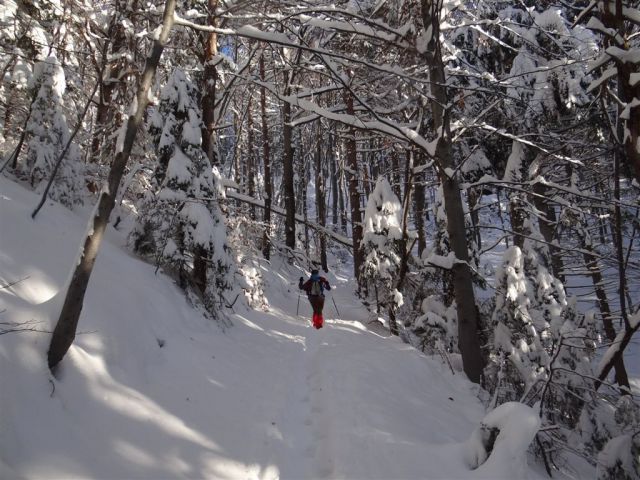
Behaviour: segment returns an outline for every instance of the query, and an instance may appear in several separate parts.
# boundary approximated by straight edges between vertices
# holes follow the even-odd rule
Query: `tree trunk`
[[[334,143],[334,135],[330,130],[329,134],[328,160],[330,173],[331,185],[332,215],[332,222],[334,229],[337,229],[338,223],[338,188],[337,158],[335,154]]]
[[[597,259],[590,244],[588,244],[584,235],[580,235],[585,264],[593,283],[597,300],[599,305],[606,337],[610,342],[614,342],[616,337],[616,333],[613,325],[613,321],[609,303],[603,282],[603,277],[597,261]],[[630,386],[628,377],[622,355],[614,362],[615,374],[615,381],[621,388],[621,392],[630,392]]]
[[[263,215],[264,227],[262,250],[264,258],[268,260],[270,259],[271,216],[272,188],[270,150],[270,144],[268,134],[268,122],[266,110],[266,90],[264,86],[261,89],[261,101],[262,143],[264,171],[264,211]],[[265,77],[264,56],[261,54],[259,62],[259,72],[261,81],[265,83]]]
[[[291,106],[288,102],[284,102],[282,109],[283,119],[283,147],[284,151],[283,162],[283,176],[284,204],[286,212],[285,223],[285,245],[291,249],[295,249],[295,219],[296,207],[294,183],[294,151],[292,143],[292,138],[293,128],[291,125]],[[285,95],[290,95],[290,89],[287,85]]]
[[[200,292],[200,293],[204,295],[207,287],[207,268],[209,260],[207,252],[203,247],[197,246],[194,250],[194,265],[192,274],[193,282]]]
[[[414,182],[415,222],[418,238],[418,256],[420,257],[426,248],[425,221],[426,216],[425,213],[425,197],[424,172],[419,172],[414,177]],[[419,151],[416,154],[416,168],[424,165],[424,153]]]
[[[100,193],[97,208],[82,249],[81,257],[73,272],[58,321],[54,330],[48,352],[48,365],[52,372],[65,355],[75,338],[78,321],[83,307],[84,297],[104,232],[109,221],[109,217],[114,206],[120,182],[130,155],[137,132],[143,120],[144,113],[149,101],[149,91],[163,51],[173,24],[176,0],[166,0],[162,28],[159,36],[154,42],[151,53],[146,62],[145,67],[137,93],[137,107],[135,113],[128,118],[123,146],[123,150],[117,153],[109,173],[107,188]]]
[[[401,196],[401,182],[399,173],[400,169],[398,155],[396,148],[392,148],[391,157],[391,167],[392,187],[393,191],[398,198],[402,197]]]
[[[304,156],[299,153],[298,152],[299,174],[302,181],[298,181],[299,191],[297,198],[301,200],[301,205],[304,222],[304,248],[307,258],[310,258],[310,239],[308,223],[308,206],[307,202],[308,194],[308,186],[310,182],[310,170]],[[296,139],[296,146],[295,151],[300,152],[307,151],[310,146],[306,148],[301,145],[301,139],[299,134]]]
[[[432,31],[425,55],[430,74],[431,106],[435,131],[440,135],[435,154],[442,186],[450,245],[457,260],[452,269],[458,324],[459,347],[462,355],[463,368],[470,381],[480,384],[484,363],[480,348],[479,335],[480,322],[475,300],[465,227],[464,212],[460,187],[456,176],[447,174],[454,166],[451,139],[449,113],[445,108],[449,103],[444,66],[439,38],[440,32],[440,3],[433,3],[429,0],[422,0],[422,13],[424,28]]]
[[[480,251],[481,245],[481,234],[479,226],[479,216],[477,208],[480,198],[481,194],[478,188],[473,187],[468,189],[467,190],[467,196],[469,207],[470,216],[472,225],[473,233],[473,237],[476,244],[476,248]]]
[[[540,183],[536,183],[533,187],[533,203],[538,211],[542,212],[542,216],[538,216],[540,232],[549,246],[549,250],[551,265],[554,276],[560,280],[564,285],[565,281],[563,262],[560,254],[560,250],[554,245],[555,235],[555,225],[557,221],[555,210],[546,200],[549,191]]]
[[[204,47],[204,55],[203,62],[204,66],[203,79],[202,113],[203,117],[202,140],[202,146],[208,157],[212,166],[219,166],[219,161],[216,144],[215,126],[216,124],[215,112],[216,94],[216,86],[218,75],[215,60],[218,54],[217,39],[217,32],[211,32],[206,35]],[[220,0],[208,0],[208,26],[217,27],[217,20],[216,11]]]
[[[326,209],[325,186],[325,173],[323,170],[322,162],[321,125],[318,125],[317,134],[317,143],[315,155],[315,192],[316,200],[317,222],[322,227],[326,227]],[[319,232],[320,246],[320,261],[322,270],[328,272],[326,245],[326,236],[321,232]]]
[[[341,231],[343,234],[347,234],[348,226],[345,201],[345,185],[344,185],[346,181],[345,176],[345,171],[342,167],[338,176],[339,177],[338,188],[338,196],[340,215],[340,221]]]
[[[414,184],[414,176],[413,172],[414,162],[414,152],[410,152],[407,158],[406,174],[405,181],[403,201],[403,210],[401,228],[402,226],[402,237],[400,241],[400,261],[398,278],[395,287],[398,291],[401,291],[405,279],[408,272],[409,259],[411,255],[411,251],[413,244],[409,245],[409,236],[408,232],[409,216],[409,212],[411,204],[412,192]]]
[[[353,244],[354,266],[354,276],[360,288],[360,279],[361,267],[363,263],[363,252],[361,248],[361,244],[363,235],[363,230],[360,203],[360,194],[358,188],[358,175],[357,148],[354,128],[349,126],[346,141],[346,157],[349,169],[349,194],[351,210],[352,238]],[[346,110],[348,115],[354,115],[354,108],[353,97],[349,91],[345,91],[345,98]]]
[[[247,194],[251,197],[255,197],[255,176],[256,162],[254,150],[254,141],[252,103],[251,96],[249,96],[247,108],[247,177]],[[255,207],[251,205],[250,208],[250,218],[255,221],[256,215]]]
[[[97,106],[91,145],[90,163],[100,163],[101,149],[107,139],[111,137],[107,129],[114,124],[116,110],[112,102],[118,87],[122,85],[121,80],[125,69],[124,56],[117,60],[116,65],[111,65],[108,58],[101,59],[106,65],[99,89],[99,100]],[[138,6],[134,5],[132,9],[128,11],[119,0],[116,4],[117,10],[111,22],[108,37],[112,42],[110,51],[112,55],[118,55],[126,46],[126,34],[122,18],[128,12],[135,12]],[[112,155],[115,149],[115,138],[110,142],[109,149],[103,153],[104,159]],[[101,69],[96,66],[98,73]]]

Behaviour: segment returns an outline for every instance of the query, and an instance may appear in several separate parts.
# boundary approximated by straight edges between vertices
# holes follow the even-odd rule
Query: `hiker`
[[[304,290],[307,294],[308,298],[313,309],[313,326],[317,329],[322,328],[324,319],[322,314],[324,303],[324,290],[332,290],[326,278],[320,276],[318,270],[312,270],[310,279],[305,282],[302,276],[299,280],[299,289]]]

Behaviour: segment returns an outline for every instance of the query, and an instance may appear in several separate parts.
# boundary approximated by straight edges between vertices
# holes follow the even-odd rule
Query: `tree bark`
[[[255,178],[256,162],[254,150],[254,141],[252,103],[250,93],[248,93],[249,96],[247,108],[247,153],[246,157],[247,165],[247,194],[252,197],[255,197]],[[250,206],[250,218],[255,221],[256,215],[255,206]]]
[[[206,37],[204,45],[204,56],[203,60],[204,66],[203,78],[204,88],[204,93],[202,99],[202,113],[203,117],[202,140],[202,146],[208,157],[212,166],[219,166],[219,160],[217,152],[215,128],[216,122],[215,108],[216,98],[216,87],[218,76],[216,63],[216,58],[218,54],[217,37],[217,32],[209,32]],[[217,27],[217,20],[216,11],[220,0],[208,0],[208,13],[207,22],[209,26]]]
[[[361,267],[363,263],[363,252],[361,248],[363,233],[362,219],[360,205],[360,194],[358,188],[358,175],[357,148],[355,136],[355,129],[349,126],[346,141],[346,157],[349,168],[349,193],[351,212],[352,238],[353,242],[354,270],[354,276],[360,288],[360,281]],[[354,103],[352,94],[347,90],[345,93],[345,98],[346,110],[348,115],[354,115]]]
[[[292,143],[292,138],[293,128],[291,125],[291,105],[285,101],[282,108],[283,122],[283,178],[284,204],[286,212],[285,223],[285,245],[291,249],[295,249],[295,219],[296,207],[294,183],[294,151]],[[285,95],[290,95],[290,87],[287,83],[285,90]]]
[[[114,206],[120,182],[130,155],[137,132],[143,120],[144,113],[149,101],[148,94],[163,51],[173,24],[176,0],[166,0],[162,28],[159,36],[154,42],[151,53],[146,62],[145,67],[137,93],[137,109],[128,119],[122,151],[117,153],[109,173],[107,188],[100,193],[97,208],[84,243],[80,259],[72,275],[66,294],[60,315],[52,336],[48,354],[48,366],[53,371],[69,349],[75,337],[78,322],[82,309],[86,291],[104,233]]]
[[[322,227],[326,227],[326,206],[325,183],[325,172],[323,171],[322,160],[321,125],[318,125],[317,134],[317,143],[315,155],[315,174],[316,200],[317,222]],[[326,244],[326,236],[321,232],[319,232],[320,248],[320,261],[323,271],[328,272]]]
[[[580,235],[581,239],[584,261],[592,281],[602,317],[604,330],[608,341],[614,342],[616,337],[610,306],[603,283],[603,277],[595,255],[591,246],[585,240],[584,235]],[[615,381],[621,388],[621,392],[630,392],[630,385],[623,357],[619,356],[613,363],[615,370]]]
[[[121,78],[125,70],[124,57],[119,59],[113,66],[105,56],[102,60],[106,66],[99,88],[99,101],[97,105],[91,147],[90,163],[99,163],[102,146],[110,136],[106,130],[109,126],[113,125],[116,111],[112,102],[118,87],[122,85]],[[116,2],[116,10],[109,29],[109,37],[112,41],[111,50],[112,54],[119,54],[126,46],[126,35],[122,19],[127,10],[120,2]],[[115,141],[111,141],[109,150],[102,153],[106,156],[113,155],[115,148]],[[97,72],[101,72],[101,68],[96,65]],[[136,11],[138,6],[134,5],[132,11]]]
[[[457,260],[452,269],[458,324],[459,349],[462,355],[463,368],[470,381],[480,384],[484,363],[480,348],[479,335],[480,321],[475,299],[466,235],[464,215],[460,186],[455,174],[449,175],[454,167],[449,113],[444,107],[450,104],[446,87],[446,79],[440,43],[440,3],[433,3],[429,0],[422,0],[422,15],[424,28],[432,31],[425,55],[430,75],[431,105],[434,127],[440,137],[436,147],[435,158],[442,186],[450,245]]]
[[[425,222],[425,197],[424,172],[420,172],[414,176],[414,182],[415,224],[418,236],[418,255],[420,258],[426,247]],[[419,151],[416,154],[416,168],[424,165],[424,153]]]
[[[270,260],[271,239],[271,214],[272,192],[271,166],[270,153],[270,145],[268,133],[268,122],[266,110],[266,89],[263,85],[261,88],[261,115],[263,162],[264,168],[264,210],[263,214],[264,230],[262,246],[262,252],[265,259]],[[264,61],[264,55],[261,55],[259,61],[259,70],[260,78],[263,84],[266,80]]]
[[[334,153],[334,136],[331,130],[329,133],[329,139],[328,160],[330,173],[331,185],[332,215],[332,223],[335,229],[337,229],[338,221],[338,186],[337,159]]]

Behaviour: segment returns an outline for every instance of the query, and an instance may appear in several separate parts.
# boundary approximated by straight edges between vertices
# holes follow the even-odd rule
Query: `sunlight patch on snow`
[[[243,324],[249,327],[258,331],[262,332],[266,331],[261,327],[244,316],[238,314],[235,318]]]
[[[154,465],[155,461],[154,457],[137,446],[125,440],[119,439],[114,441],[114,452],[131,462],[142,466],[149,467]]]
[[[306,338],[302,336],[298,335],[291,335],[275,330],[271,330],[267,333],[276,337],[283,338],[298,344],[302,345],[303,348],[306,348]]]
[[[275,480],[280,478],[280,472],[277,466],[273,465],[262,466],[262,465],[255,463],[248,465],[238,462],[226,459],[219,459],[217,458],[204,465],[202,472],[204,478],[229,479],[233,479],[244,478],[250,480]]]
[[[218,381],[210,377],[207,377],[207,381],[212,384],[216,386],[216,387],[223,388],[223,389],[226,388],[225,385],[224,385]]]
[[[37,270],[31,270],[23,280],[0,277],[0,284],[6,285],[18,281],[18,282],[10,287],[2,289],[2,293],[16,296],[24,300],[31,305],[40,305],[50,300],[56,295],[58,290],[53,281],[45,274]],[[8,264],[7,259],[2,259],[3,263]]]
[[[71,357],[78,371],[84,374],[90,390],[95,399],[104,403],[105,407],[116,411],[127,417],[143,422],[156,421],[157,428],[171,435],[188,441],[213,451],[220,451],[220,447],[200,433],[188,427],[180,418],[175,416],[138,391],[123,385],[114,380],[109,373],[104,362],[104,357],[91,354],[75,344],[70,350]]]
[[[90,472],[84,468],[80,463],[75,461],[71,458],[51,455],[45,455],[37,464],[27,467],[24,471],[24,478],[37,478],[66,479],[74,478],[78,479],[83,478],[91,478]],[[69,472],[75,472],[72,477]]]

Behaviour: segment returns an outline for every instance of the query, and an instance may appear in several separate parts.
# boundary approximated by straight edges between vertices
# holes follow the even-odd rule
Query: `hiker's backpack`
[[[310,295],[314,296],[318,296],[322,295],[322,287],[320,279],[315,281],[312,281],[310,291]]]

